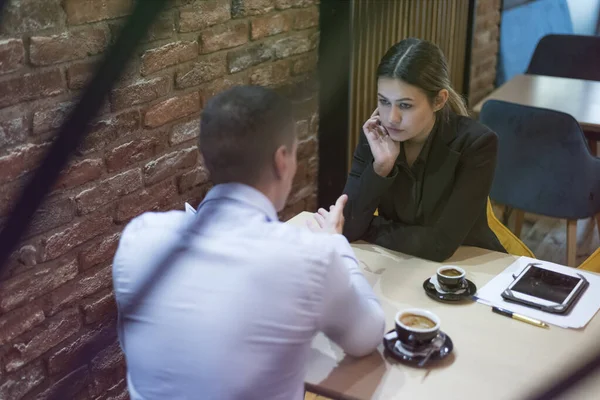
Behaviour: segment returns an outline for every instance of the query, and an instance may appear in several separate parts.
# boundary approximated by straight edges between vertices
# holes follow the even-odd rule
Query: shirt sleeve
[[[373,352],[382,341],[385,327],[385,316],[379,301],[368,282],[360,270],[356,257],[346,238],[341,235],[333,235],[334,250],[325,280],[322,312],[319,327],[329,338],[337,344],[348,354],[352,356],[363,356]]]

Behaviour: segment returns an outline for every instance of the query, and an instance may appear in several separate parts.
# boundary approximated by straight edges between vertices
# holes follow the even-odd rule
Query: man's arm
[[[359,268],[358,262],[346,238],[341,235],[335,235],[331,238],[334,247],[325,281],[322,313],[320,319],[319,328],[332,340],[336,343],[349,355],[358,357],[367,355],[375,350],[382,340],[385,328],[385,316],[380,304],[372,289]]]

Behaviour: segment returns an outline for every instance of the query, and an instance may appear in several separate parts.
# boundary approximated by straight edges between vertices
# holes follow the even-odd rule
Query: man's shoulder
[[[146,212],[132,219],[125,227],[121,236],[125,238],[132,235],[148,234],[156,232],[166,233],[179,229],[185,222],[189,220],[190,216],[183,211],[177,210],[171,210],[173,211],[161,212]]]

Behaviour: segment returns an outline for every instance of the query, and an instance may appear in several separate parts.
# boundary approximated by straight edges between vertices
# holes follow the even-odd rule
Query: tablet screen
[[[532,266],[527,271],[512,288],[511,290],[549,301],[561,304],[569,295],[581,279],[577,277],[566,275],[553,271]]]

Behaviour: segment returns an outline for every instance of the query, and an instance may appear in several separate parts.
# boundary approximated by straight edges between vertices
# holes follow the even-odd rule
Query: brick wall
[[[284,219],[304,209],[314,209],[316,203],[317,147],[317,88],[315,77],[318,40],[318,0],[172,0],[168,9],[161,14],[103,106],[88,135],[42,208],[38,211],[26,237],[0,276],[0,399],[45,399],[61,388],[68,388],[65,399],[125,399],[124,360],[116,343],[115,320],[116,311],[111,288],[111,260],[124,224],[146,210],[182,209],[185,200],[197,205],[211,185],[196,145],[203,103],[215,93],[234,84],[249,83],[275,87],[294,101],[300,140],[298,176],[288,206],[280,216]],[[114,40],[134,0],[9,0],[0,25],[0,220],[6,217],[15,198],[48,145],[110,43]],[[81,354],[91,354],[92,358],[81,361]]]
[[[469,94],[469,104],[471,107],[476,104],[493,90],[496,75],[497,61],[497,56],[499,48],[499,29],[501,0],[477,0],[474,35],[472,45],[471,72]]]

